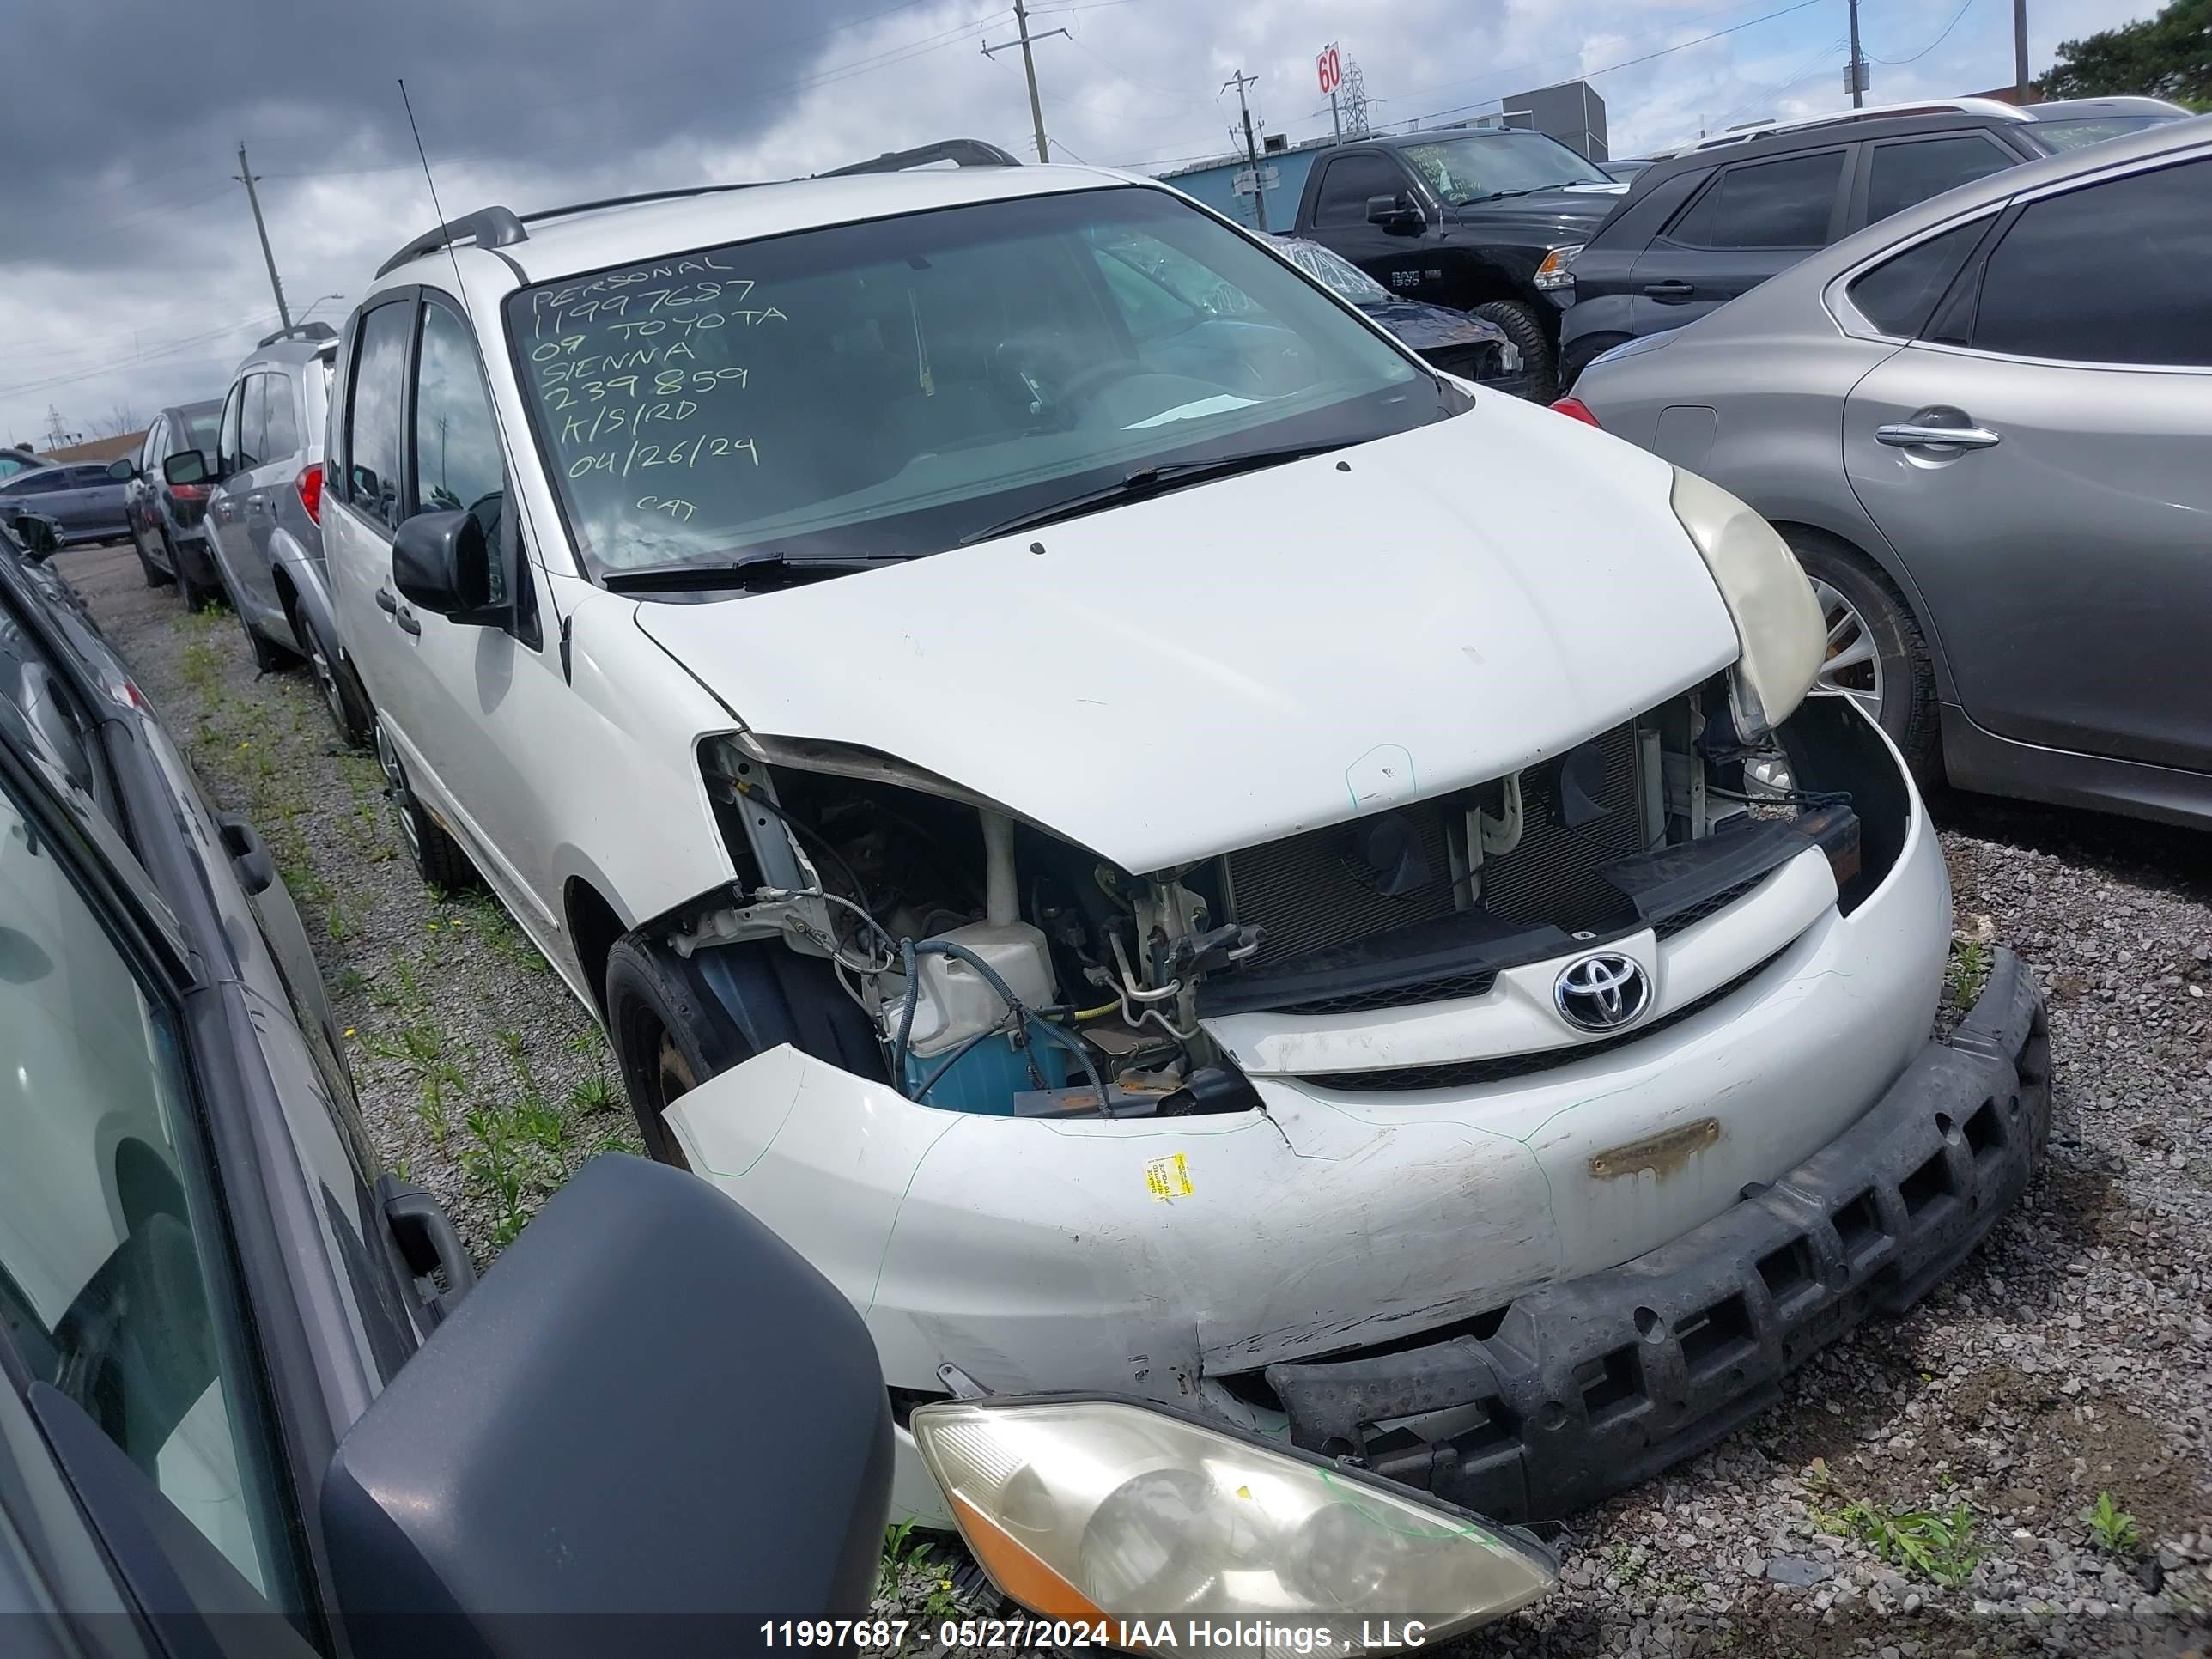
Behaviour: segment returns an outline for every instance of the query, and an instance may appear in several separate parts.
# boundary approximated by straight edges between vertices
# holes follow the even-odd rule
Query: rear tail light
[[[296,488],[302,505],[311,521],[319,526],[319,516],[324,485],[324,468],[322,464],[317,463],[304,467],[296,479]]]
[[[177,501],[189,503],[204,503],[208,496],[208,486],[202,484],[170,484],[168,488],[172,497]]]
[[[1595,428],[1602,429],[1601,423],[1592,410],[1580,399],[1569,396],[1556,400],[1551,406],[1553,410]]]

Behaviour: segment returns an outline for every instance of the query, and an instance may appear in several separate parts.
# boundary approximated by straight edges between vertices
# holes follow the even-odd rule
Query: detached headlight
[[[1572,266],[1586,245],[1578,244],[1559,246],[1549,251],[1535,271],[1533,280],[1537,289],[1548,291],[1571,289],[1573,285]]]
[[[1160,1411],[1117,1401],[931,1403],[913,1413],[911,1431],[973,1553],[1002,1593],[1047,1618],[1104,1623],[1117,1645],[1145,1647],[1152,1638],[1139,1626],[1173,1622],[1176,1645],[1188,1645],[1182,1622],[1265,1619],[1286,1627],[1329,1629],[1331,1652],[1355,1652],[1408,1640],[1431,1641],[1498,1617],[1543,1596],[1555,1583],[1556,1565],[1540,1547],[1449,1510]]]
[[[1735,623],[1740,642],[1740,658],[1729,678],[1732,709],[1740,736],[1751,742],[1764,738],[1794,711],[1814,683],[1826,653],[1826,626],[1808,581],[1789,546],[1766,520],[1739,499],[1695,474],[1676,469],[1672,495],[1674,510],[1702,555]]]

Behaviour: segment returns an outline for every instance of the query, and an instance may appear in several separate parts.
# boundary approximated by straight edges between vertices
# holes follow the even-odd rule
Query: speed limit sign
[[[1323,96],[1332,95],[1338,90],[1342,80],[1341,64],[1337,46],[1332,44],[1322,51],[1317,57],[1317,72],[1320,91]]]

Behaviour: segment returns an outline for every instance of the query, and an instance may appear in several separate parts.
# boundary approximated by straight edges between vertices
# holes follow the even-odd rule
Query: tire
[[[1942,775],[1937,696],[1931,658],[1923,631],[1899,590],[1871,560],[1838,538],[1802,526],[1790,526],[1783,532],[1815,587],[1830,628],[1832,664],[1866,653],[1863,659],[1843,668],[1824,667],[1819,688],[1852,695],[1888,734],[1923,787],[1940,784]]]
[[[1559,395],[1556,354],[1535,307],[1521,301],[1498,301],[1478,305],[1468,313],[1500,327],[1521,354],[1527,389],[1524,395],[1528,400],[1548,404]]]
[[[174,580],[173,575],[160,569],[149,556],[140,537],[134,526],[130,535],[131,546],[143,574],[146,586],[149,588],[157,588],[169,585]]]
[[[1581,374],[1598,356],[1635,337],[1624,333],[1601,333],[1585,337],[1564,348],[1560,355],[1559,385],[1562,395],[1571,392]]]
[[[799,956],[774,939],[714,948],[685,959],[633,933],[617,942],[609,955],[605,985],[606,1025],[643,1141],[654,1158],[679,1168],[689,1165],[661,1115],[675,1098],[722,1071],[784,1043],[863,1079],[883,1079],[881,1051],[872,1024],[836,984],[828,963]]]
[[[164,550],[168,558],[180,594],[188,611],[196,612],[206,610],[221,596],[220,590],[200,583],[192,574],[164,527],[161,535]]]
[[[225,580],[224,596],[239,623],[258,674],[282,672],[300,661],[296,653],[266,639],[258,631],[250,619],[246,610]]]
[[[447,892],[466,891],[482,884],[482,877],[459,843],[433,819],[414,795],[395,749],[379,722],[374,733],[376,752],[387,780],[387,794],[392,802],[403,842],[421,878],[427,886]]]
[[[295,629],[307,644],[307,661],[325,707],[343,744],[352,750],[370,746],[374,733],[374,717],[365,694],[348,665],[324,636],[312,617],[296,610],[293,613]]]

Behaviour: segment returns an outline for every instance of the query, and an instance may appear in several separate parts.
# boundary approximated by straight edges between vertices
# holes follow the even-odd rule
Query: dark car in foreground
[[[163,472],[167,459],[197,449],[211,454],[216,447],[222,405],[216,399],[162,409],[152,423],[137,453],[111,464],[109,476],[125,485],[125,532],[130,537],[149,587],[177,583],[190,609],[200,609],[221,594],[221,580],[206,530],[207,491],[204,486],[168,483]]]
[[[2142,132],[1983,179],[1859,233],[1691,327],[1628,343],[1590,366],[1566,407],[1729,489],[1776,523],[1813,579],[1830,623],[1824,684],[1859,700],[1920,770],[1966,787],[2212,828],[2212,677],[2203,670],[2207,617],[2212,617],[2212,482],[2203,461],[2212,445],[2212,118]]]
[[[125,535],[124,485],[112,477],[106,464],[67,463],[27,469],[0,480],[0,517],[20,512],[33,512],[56,525],[64,546],[115,540]]]
[[[1569,388],[1595,356],[1631,338],[1683,326],[1765,281],[1817,249],[1931,197],[1990,173],[2187,116],[2188,111],[2155,98],[2112,98],[2061,101],[2021,107],[1984,99],[1840,112],[1799,123],[1717,136],[1648,168],[1571,264],[1571,281],[1553,296],[1569,308],[1560,326],[1562,384]]]
[[[1285,258],[1340,295],[1436,367],[1449,374],[1519,395],[1525,394],[1527,383],[1521,352],[1496,325],[1469,314],[1395,295],[1329,249],[1308,240],[1285,236],[1275,239],[1274,246]]]

